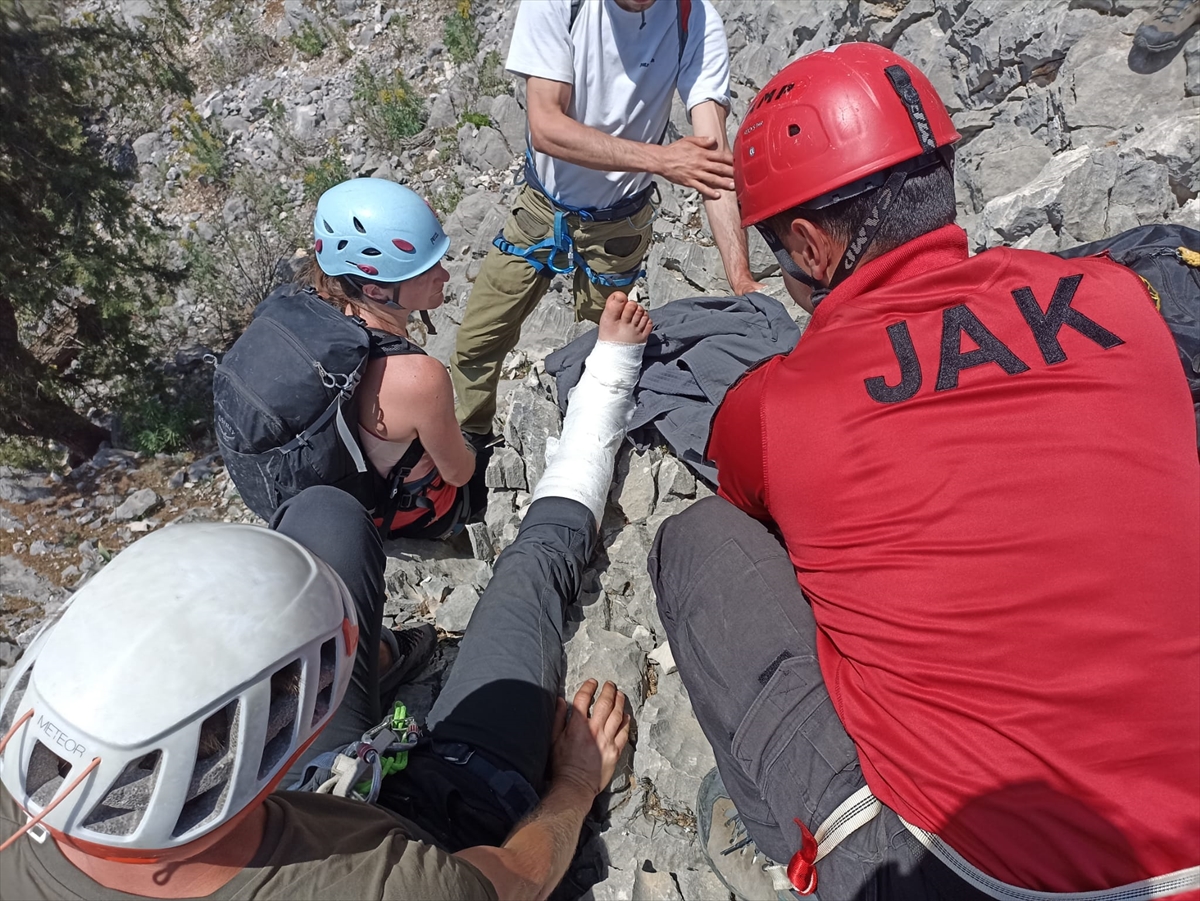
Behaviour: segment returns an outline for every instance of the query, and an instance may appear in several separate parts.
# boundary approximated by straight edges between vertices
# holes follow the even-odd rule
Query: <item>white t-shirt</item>
[[[569,30],[571,0],[521,0],[507,62],[507,70],[522,77],[539,77],[575,86],[567,112],[575,121],[613,136],[646,143],[658,142],[670,117],[672,92],[676,87],[687,111],[710,99],[729,107],[729,56],[723,23],[708,0],[693,0],[683,59],[679,58],[677,17],[680,9],[676,0],[657,0],[644,14],[623,10],[612,0],[583,0],[574,27]],[[534,151],[534,168],[550,196],[569,206],[599,208],[610,206],[648,186],[653,177],[646,173],[607,172],[585,168]]]

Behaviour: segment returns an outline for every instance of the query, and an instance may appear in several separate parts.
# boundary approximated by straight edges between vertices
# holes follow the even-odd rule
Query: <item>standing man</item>
[[[729,99],[728,51],[722,21],[707,0],[539,0],[520,4],[507,63],[508,70],[527,79],[528,147],[524,187],[476,280],[458,334],[452,370],[459,423],[478,449],[489,444],[502,362],[519,339],[521,326],[548,288],[554,274],[572,274],[577,318],[598,321],[608,295],[635,282],[652,238],[654,175],[700,191],[731,288],[739,295],[759,288],[749,271],[745,232],[740,228],[726,128]],[[675,89],[688,111],[695,135],[663,145]]]
[[[1041,899],[1085,891],[1092,900],[1200,896],[1200,483],[1193,409],[1172,338],[1140,277],[1103,256],[1065,260],[1036,251],[995,248],[973,257],[956,218],[950,147],[960,138],[931,83],[912,63],[877,45],[851,43],[803,57],[781,71],[755,100],[734,145],[742,224],[760,227],[786,274],[789,293],[814,315],[797,348],[754,370],[729,391],[713,422],[707,453],[718,466],[719,493],[662,524],[649,562],[660,613],[686,689],[718,762],[695,807],[701,835],[717,873],[743,898],[774,894],[765,866],[784,884],[828,898]]]

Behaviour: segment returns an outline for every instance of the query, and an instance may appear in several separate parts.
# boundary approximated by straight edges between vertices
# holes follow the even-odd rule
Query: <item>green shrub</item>
[[[482,128],[491,124],[490,116],[484,113],[468,111],[464,112],[460,120],[460,125],[465,124],[471,124],[478,128]]]
[[[479,49],[479,37],[477,28],[471,13],[469,0],[458,0],[455,11],[444,19],[443,35],[444,43],[454,63],[461,64],[474,59]]]
[[[399,72],[390,77],[377,75],[365,62],[356,69],[354,80],[354,99],[369,135],[389,147],[403,145],[404,140],[422,132],[428,116],[423,99],[415,93],[405,78]]]
[[[349,179],[351,175],[348,167],[342,158],[342,147],[335,137],[330,143],[330,148],[319,162],[314,165],[306,166],[302,181],[306,200],[314,202],[328,189]]]
[[[463,185],[456,176],[451,176],[448,182],[436,193],[430,198],[430,204],[436,211],[444,217],[452,213],[462,199],[464,192]]]
[[[509,93],[510,87],[510,82],[503,69],[499,52],[491,49],[485,56],[480,66],[479,75],[479,92],[485,96],[495,96],[502,93]]]
[[[287,39],[301,55],[307,58],[313,58],[321,55],[329,44],[328,38],[324,30],[317,27],[310,20],[304,20],[296,31],[289,35]]]
[[[124,411],[124,421],[123,430],[125,441],[135,449],[148,454],[171,453],[187,449],[195,411],[187,410],[182,406],[170,405],[157,396],[143,399],[132,408]]]
[[[229,171],[229,161],[226,155],[226,143],[220,127],[216,122],[206,123],[190,101],[185,100],[172,126],[172,135],[182,142],[182,151],[191,160],[186,173],[191,177],[207,177],[217,182],[223,182]]]
[[[49,471],[57,469],[62,462],[63,454],[61,450],[56,450],[51,442],[42,439],[0,435],[0,465],[23,471]]]

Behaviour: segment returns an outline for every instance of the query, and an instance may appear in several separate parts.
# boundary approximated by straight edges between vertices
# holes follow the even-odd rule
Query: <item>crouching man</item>
[[[700,832],[716,871],[741,898],[808,890],[829,898],[1051,899],[1055,893],[1087,892],[1088,899],[1200,896],[1200,480],[1190,399],[1170,335],[1139,277],[1102,256],[1065,260],[1044,253],[996,248],[971,258],[956,215],[950,149],[959,138],[939,97],[916,66],[877,45],[846,44],[796,60],[756,97],[735,141],[735,175],[743,225],[758,227],[779,258],[791,295],[814,315],[797,348],[752,371],[729,392],[714,420],[707,453],[719,468],[719,495],[662,524],[650,562],[660,613],[686,688],[718,762],[697,803]]]
[[[606,304],[599,341],[573,397],[556,457],[549,464],[515,542],[501,554],[427,725],[402,770],[346,789],[377,799],[377,806],[334,794],[282,791],[313,757],[351,747],[362,761],[374,760],[367,736],[391,708],[394,685],[381,694],[379,672],[407,679],[427,661],[434,642],[428,626],[384,637],[382,622],[384,552],[369,515],[348,494],[326,486],[311,488],[281,506],[270,529],[223,524],[177,526],[141,540],[98,574],[38,636],[12,673],[0,704],[0,879],[5,898],[415,898],[430,899],[545,898],[565,874],[593,799],[608,783],[630,728],[623,695],[610,683],[585,682],[569,706],[561,698],[563,617],[596,541],[617,445],[623,437],[649,321],[644,310],[616,294]]]

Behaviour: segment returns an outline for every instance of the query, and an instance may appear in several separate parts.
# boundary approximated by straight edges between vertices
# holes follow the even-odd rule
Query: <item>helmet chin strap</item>
[[[427,310],[422,309],[417,311],[428,334],[433,335],[437,335],[438,333],[432,322]],[[400,309],[405,309],[399,304],[400,284],[402,284],[398,282],[393,284],[393,289],[392,298],[385,302],[389,305],[394,306]]]
[[[810,288],[812,292],[812,303],[814,307],[829,293],[831,289],[815,279],[796,264],[778,237],[771,228],[762,223],[757,223],[755,226],[773,253],[784,273],[794,280]]]

